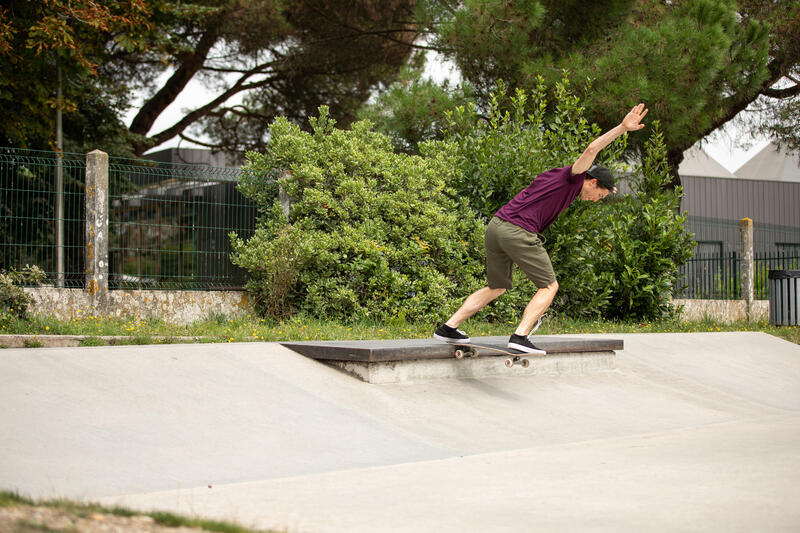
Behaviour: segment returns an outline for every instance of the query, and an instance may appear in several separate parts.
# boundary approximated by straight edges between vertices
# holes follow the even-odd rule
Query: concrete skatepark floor
[[[800,346],[760,333],[707,333],[699,334],[614,334],[626,344],[616,356],[616,370],[579,375],[503,376],[483,379],[448,379],[388,385],[369,385],[273,343],[220,344],[2,350],[0,359],[0,488],[39,498],[63,497],[235,521],[247,526],[300,532],[489,531],[800,531],[800,509],[794,496],[800,487]]]

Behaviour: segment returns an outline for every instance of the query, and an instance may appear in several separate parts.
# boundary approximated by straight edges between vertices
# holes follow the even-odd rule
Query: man
[[[522,319],[508,343],[508,348],[531,354],[546,354],[531,342],[528,336],[551,304],[558,289],[558,285],[541,233],[579,196],[584,201],[599,201],[615,190],[613,174],[607,168],[592,165],[598,153],[625,132],[641,130],[645,125],[639,122],[649,111],[640,103],[628,113],[619,125],[593,140],[572,166],[552,169],[538,175],[531,184],[495,213],[487,228],[485,238],[487,275],[488,285],[468,297],[452,317],[434,331],[434,338],[451,343],[470,343],[470,337],[457,328],[467,319],[512,287],[512,268],[516,263],[536,286],[538,290],[524,311]]]

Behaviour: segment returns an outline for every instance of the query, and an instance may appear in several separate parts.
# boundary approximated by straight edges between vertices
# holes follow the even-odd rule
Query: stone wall
[[[674,299],[673,304],[684,307],[681,318],[688,321],[698,321],[708,317],[723,322],[747,321],[747,302],[743,300],[713,300],[691,299]],[[754,300],[752,304],[752,321],[769,320],[769,300]]]
[[[155,318],[178,324],[186,324],[213,316],[241,317],[253,313],[252,306],[246,293],[242,291],[190,291],[150,290],[136,291],[114,290],[108,291],[105,314],[93,304],[92,296],[86,291],[80,289],[54,288],[25,288],[26,293],[33,296],[34,302],[29,310],[35,314],[46,314],[62,320],[70,320],[74,318],[103,315],[115,318],[131,317],[140,320]]]
[[[252,305],[245,291],[173,291],[165,290],[135,291],[109,290],[106,316],[117,318],[131,317],[141,320],[156,318],[172,323],[185,324],[215,316],[243,317],[253,313]],[[91,296],[85,290],[43,287],[24,289],[35,300],[30,311],[35,314],[47,314],[63,320],[103,314],[93,305]],[[672,303],[683,308],[682,319],[690,321],[698,321],[707,317],[724,322],[747,320],[746,302],[742,300],[710,300],[676,299]],[[769,320],[769,302],[765,300],[756,300],[753,306],[753,321]]]

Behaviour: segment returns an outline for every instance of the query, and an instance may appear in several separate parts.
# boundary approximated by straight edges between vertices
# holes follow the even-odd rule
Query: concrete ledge
[[[282,345],[305,356],[315,359],[366,382],[375,384],[400,383],[440,379],[463,379],[544,374],[580,374],[615,369],[615,350],[623,350],[623,341],[618,339],[592,338],[542,337],[536,336],[536,345],[547,351],[547,355],[529,357],[531,364],[527,369],[517,365],[509,369],[503,364],[508,355],[478,348],[478,357],[455,358],[455,346],[431,339],[370,340],[362,341],[321,341],[287,342]],[[509,337],[483,337],[475,339],[475,343],[505,351]]]
[[[508,377],[538,375],[582,375],[602,371],[615,370],[615,351],[602,351],[596,352],[572,353],[568,352],[531,357],[531,365],[527,368],[517,365],[508,369],[504,363],[505,357],[497,356],[466,358],[459,360],[454,358],[442,359],[425,359],[383,362],[323,361],[327,365],[343,371],[365,382],[374,384],[407,383],[439,379],[472,379],[494,377]]]
[[[429,359],[449,359],[454,357],[454,346],[431,339],[400,339],[396,340],[324,341],[286,342],[280,344],[312,359],[355,362],[381,362]],[[623,341],[618,339],[593,339],[537,336],[535,343],[549,354],[603,352],[623,349]],[[472,339],[475,343],[505,350],[509,337],[501,336],[483,337]],[[482,352],[481,356],[487,355]]]

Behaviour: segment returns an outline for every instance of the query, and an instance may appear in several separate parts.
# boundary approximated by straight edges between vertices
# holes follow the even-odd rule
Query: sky
[[[707,154],[729,171],[734,172],[766,146],[769,142],[767,138],[751,136],[729,124],[727,124],[701,141],[701,145]],[[210,92],[197,81],[192,80],[178,97],[156,121],[150,133],[161,131],[183,117],[182,109],[193,107],[211,100],[214,93]],[[438,82],[442,81],[446,78],[455,83],[461,79],[456,67],[436,56],[435,52],[429,54],[425,75]],[[174,138],[150,151],[158,151],[173,147],[191,148],[201,146]],[[124,121],[129,126],[138,110],[133,107],[125,116]],[[166,74],[159,81],[159,85],[167,78]]]

